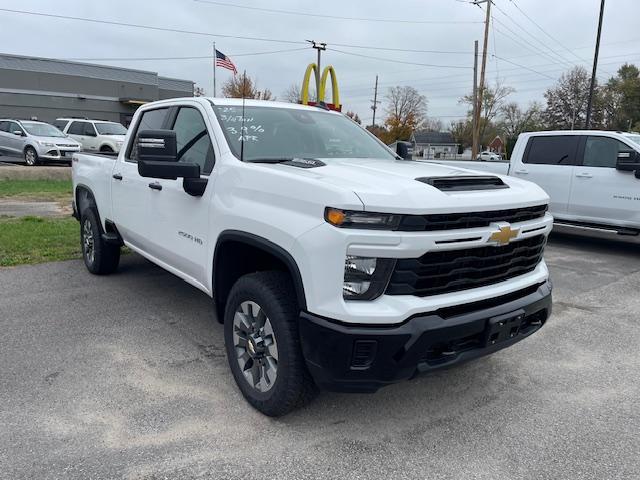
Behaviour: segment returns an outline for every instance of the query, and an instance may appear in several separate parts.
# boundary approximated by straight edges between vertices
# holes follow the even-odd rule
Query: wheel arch
[[[232,287],[239,278],[248,273],[273,269],[287,272],[290,276],[295,290],[297,303],[301,310],[306,310],[306,300],[302,278],[297,263],[290,253],[278,245],[262,237],[242,231],[228,230],[220,234],[215,248],[213,262],[213,292],[215,300],[218,321],[222,324],[227,299]]]

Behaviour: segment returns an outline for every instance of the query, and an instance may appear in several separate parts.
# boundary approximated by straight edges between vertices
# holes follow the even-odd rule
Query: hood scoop
[[[295,158],[281,163],[283,164],[300,168],[306,168],[304,169],[326,166],[326,164],[318,159],[308,158]]]
[[[445,176],[443,177],[426,177],[416,178],[417,181],[427,184],[444,192],[458,192],[467,191],[488,190],[505,189],[510,187],[498,177],[492,176]]]

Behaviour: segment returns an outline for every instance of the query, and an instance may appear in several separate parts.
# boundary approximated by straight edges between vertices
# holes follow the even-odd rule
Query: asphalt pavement
[[[253,410],[242,398],[227,367],[221,326],[215,320],[210,298],[133,253],[124,257],[119,273],[105,278],[90,275],[79,260],[0,270],[0,478],[77,479],[130,478],[335,479],[627,479],[640,477],[640,245],[554,234],[546,254],[555,286],[554,315],[540,332],[513,347],[457,368],[386,388],[373,395],[321,394],[312,404],[281,419],[270,419]]]

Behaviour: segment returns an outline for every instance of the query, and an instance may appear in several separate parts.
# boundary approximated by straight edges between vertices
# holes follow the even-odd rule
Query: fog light
[[[345,260],[343,291],[343,296],[345,299],[358,300],[371,300],[380,296],[386,287],[395,263],[395,259],[381,259],[369,257],[361,257],[348,255]]]

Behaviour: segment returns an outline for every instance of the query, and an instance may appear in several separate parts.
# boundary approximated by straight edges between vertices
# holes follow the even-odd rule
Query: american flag
[[[231,59],[216,49],[215,51],[216,55],[216,66],[221,66],[219,67],[225,68],[232,71],[234,75],[237,74],[237,70]]]

